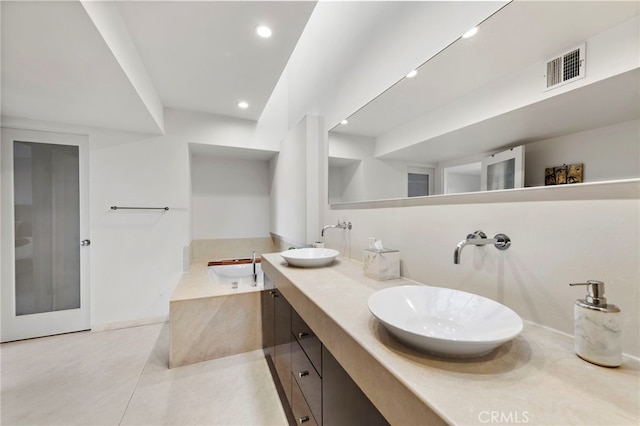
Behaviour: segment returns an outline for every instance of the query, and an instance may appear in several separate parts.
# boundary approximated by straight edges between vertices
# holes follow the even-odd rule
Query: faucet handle
[[[485,239],[487,238],[486,234],[482,231],[478,230],[471,234],[469,234],[467,235],[467,239],[474,239],[481,238]]]
[[[494,238],[496,241],[494,245],[497,249],[501,250],[505,250],[509,248],[511,244],[511,240],[510,239],[507,235],[501,233],[496,235],[495,236]]]

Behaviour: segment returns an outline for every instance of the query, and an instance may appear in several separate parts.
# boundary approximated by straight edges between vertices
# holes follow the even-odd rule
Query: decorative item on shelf
[[[554,166],[554,171],[556,183],[556,185],[566,184],[567,183],[566,174],[566,165],[555,167]]]
[[[545,169],[545,185],[555,185],[568,184],[583,183],[583,162],[574,164],[551,167]]]

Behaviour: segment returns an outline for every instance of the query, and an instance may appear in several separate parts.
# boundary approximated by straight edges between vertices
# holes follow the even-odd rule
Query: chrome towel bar
[[[113,210],[135,209],[155,210],[163,210],[168,211],[170,207],[127,207],[111,206],[110,209]]]

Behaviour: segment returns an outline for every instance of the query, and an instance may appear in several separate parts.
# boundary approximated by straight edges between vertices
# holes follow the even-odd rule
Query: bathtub
[[[248,288],[259,290],[264,289],[264,276],[260,263],[256,263],[257,285],[253,286],[252,284],[253,264],[242,264],[222,265],[208,266],[208,275],[209,279],[212,283],[227,286],[232,289],[239,288],[243,288],[245,291]]]
[[[189,272],[183,274],[170,301],[170,330],[169,363],[170,368],[182,366],[243,353],[262,348],[261,307],[261,299],[264,288],[264,275],[260,263],[256,264],[257,286],[252,286],[253,267],[250,259],[232,259],[224,262],[214,262],[196,261],[191,264]]]

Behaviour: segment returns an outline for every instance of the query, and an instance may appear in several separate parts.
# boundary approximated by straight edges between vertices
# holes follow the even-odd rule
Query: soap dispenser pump
[[[575,350],[577,355],[585,360],[598,365],[609,367],[619,367],[622,363],[620,309],[615,305],[609,304],[604,296],[604,282],[596,280],[589,280],[585,283],[569,283],[570,286],[587,285],[587,294],[585,299],[577,299],[574,308],[574,318]]]

